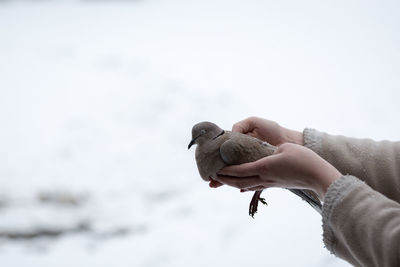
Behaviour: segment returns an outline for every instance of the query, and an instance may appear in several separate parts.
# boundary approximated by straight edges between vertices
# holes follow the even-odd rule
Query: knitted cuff
[[[365,183],[353,176],[349,175],[345,175],[338,179],[329,186],[327,191],[325,197],[322,209],[323,235],[323,241],[326,247],[331,253],[335,254],[335,250],[336,242],[334,233],[331,221],[332,214],[337,206],[347,194],[349,194],[352,190],[361,185]]]
[[[309,128],[305,128],[303,131],[304,146],[312,150],[318,154],[320,155],[321,154],[322,144],[322,133],[314,129]]]

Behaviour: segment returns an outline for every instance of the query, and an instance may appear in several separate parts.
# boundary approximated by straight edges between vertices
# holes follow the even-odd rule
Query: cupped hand
[[[306,189],[312,190],[323,198],[330,184],[343,175],[330,164],[311,150],[299,145],[286,143],[279,146],[277,150],[273,155],[265,157],[257,161],[238,165],[234,165],[223,168],[214,179],[219,183],[229,185],[240,189],[243,191],[251,191],[260,190],[271,187]]]
[[[232,132],[238,132],[252,136],[276,146],[280,145],[284,143],[295,143],[303,146],[303,134],[300,132],[288,129],[281,126],[277,123],[273,121],[257,117],[250,117],[234,124],[232,128]]]
[[[276,146],[278,146],[284,143],[293,143],[303,145],[303,134],[300,132],[282,127],[277,123],[273,121],[253,116],[245,119],[234,124],[232,128],[232,132],[238,132],[252,136]],[[215,180],[210,178],[209,186],[212,188],[217,188],[223,185],[223,184]]]

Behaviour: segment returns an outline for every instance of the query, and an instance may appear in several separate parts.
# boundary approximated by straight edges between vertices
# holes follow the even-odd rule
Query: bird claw
[[[268,204],[265,199],[266,198],[259,198],[259,200],[262,204],[267,205],[268,205]]]
[[[257,212],[257,206],[252,205],[252,204],[251,202],[249,209],[249,214],[254,220],[254,216]]]

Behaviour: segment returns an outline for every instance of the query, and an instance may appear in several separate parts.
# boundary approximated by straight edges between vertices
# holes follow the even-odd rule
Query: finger
[[[254,163],[256,162],[249,162],[251,163],[246,163],[238,165],[233,165],[225,167],[218,172],[218,175],[232,176],[235,177],[245,177],[254,176],[258,174],[258,166]]]
[[[264,185],[260,186],[257,186],[244,189],[246,192],[249,191],[258,191],[263,190],[267,188],[269,188]]]
[[[234,124],[232,128],[232,131],[235,132],[246,133],[250,132],[255,128],[254,123],[254,122],[251,118],[247,118]]]
[[[214,180],[210,180],[209,185],[211,188],[217,188],[223,185],[223,184],[219,182]]]
[[[231,176],[217,175],[218,179],[218,181],[224,184],[241,189],[245,189],[253,187],[262,185],[262,182],[258,176],[252,176],[244,178],[232,177]]]
[[[259,135],[256,133],[252,132],[248,132],[245,134],[253,137],[258,138],[259,138]]]

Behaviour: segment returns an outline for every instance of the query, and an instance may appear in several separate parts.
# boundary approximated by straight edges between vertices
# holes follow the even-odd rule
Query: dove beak
[[[197,138],[193,138],[190,142],[188,146],[188,150],[189,149],[195,144]]]
[[[194,145],[197,139],[206,133],[203,129],[200,134],[192,139],[188,146],[188,149],[192,148],[190,147]]]

